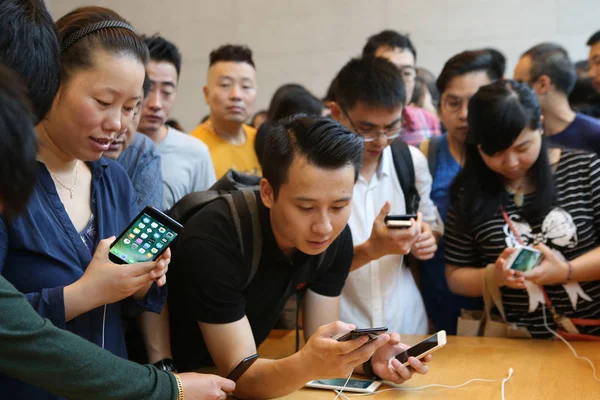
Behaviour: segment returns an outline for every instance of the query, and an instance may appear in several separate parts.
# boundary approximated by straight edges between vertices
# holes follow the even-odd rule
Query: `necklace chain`
[[[70,195],[70,198],[73,199],[74,197],[74,190],[76,185],[78,181],[78,160],[77,160],[74,167],[75,179],[73,185],[69,187],[62,183],[58,177],[49,171],[50,175],[55,179],[57,183],[65,189],[69,191]]]

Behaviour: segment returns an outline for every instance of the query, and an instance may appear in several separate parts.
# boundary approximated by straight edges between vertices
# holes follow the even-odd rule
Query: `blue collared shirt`
[[[44,164],[38,163],[37,181],[26,211],[18,218],[11,222],[0,219],[0,273],[20,291],[24,293],[34,308],[42,317],[47,318],[57,327],[68,330],[100,346],[121,357],[127,358],[127,354],[121,322],[121,305],[140,306],[149,311],[160,313],[166,297],[166,287],[159,288],[154,284],[144,301],[137,303],[130,299],[108,305],[104,322],[104,305],[66,322],[63,289],[80,278],[91,261],[91,255],[71,221],[59,197],[52,179]],[[111,160],[102,159],[88,164],[92,174],[91,193],[92,211],[97,220],[98,239],[119,235],[139,212],[134,190],[126,173],[121,166]],[[19,393],[20,398],[35,399],[51,399],[56,398],[46,392],[0,374],[0,393]],[[99,243],[93,243],[94,251]]]

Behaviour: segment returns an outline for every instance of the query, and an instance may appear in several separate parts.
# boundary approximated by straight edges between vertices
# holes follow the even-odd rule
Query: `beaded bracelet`
[[[570,282],[572,278],[573,271],[573,267],[571,262],[569,261],[567,262],[568,268],[568,273],[567,277],[566,282]]]

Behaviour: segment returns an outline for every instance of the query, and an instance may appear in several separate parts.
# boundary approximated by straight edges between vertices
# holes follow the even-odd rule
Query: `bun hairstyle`
[[[61,81],[66,82],[76,70],[91,68],[93,64],[93,54],[95,50],[102,50],[114,55],[127,55],[134,58],[144,65],[148,63],[149,56],[147,46],[135,32],[129,23],[113,10],[101,7],[92,6],[75,9],[58,20],[56,25],[61,46]]]

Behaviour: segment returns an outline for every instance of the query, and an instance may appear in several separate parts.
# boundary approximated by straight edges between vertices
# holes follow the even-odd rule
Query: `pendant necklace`
[[[73,199],[74,197],[74,190],[78,181],[78,160],[77,160],[74,167],[75,179],[73,185],[69,187],[62,183],[58,177],[53,174],[48,170],[51,176],[55,179],[58,184],[67,190],[68,190],[70,194],[70,198]]]

